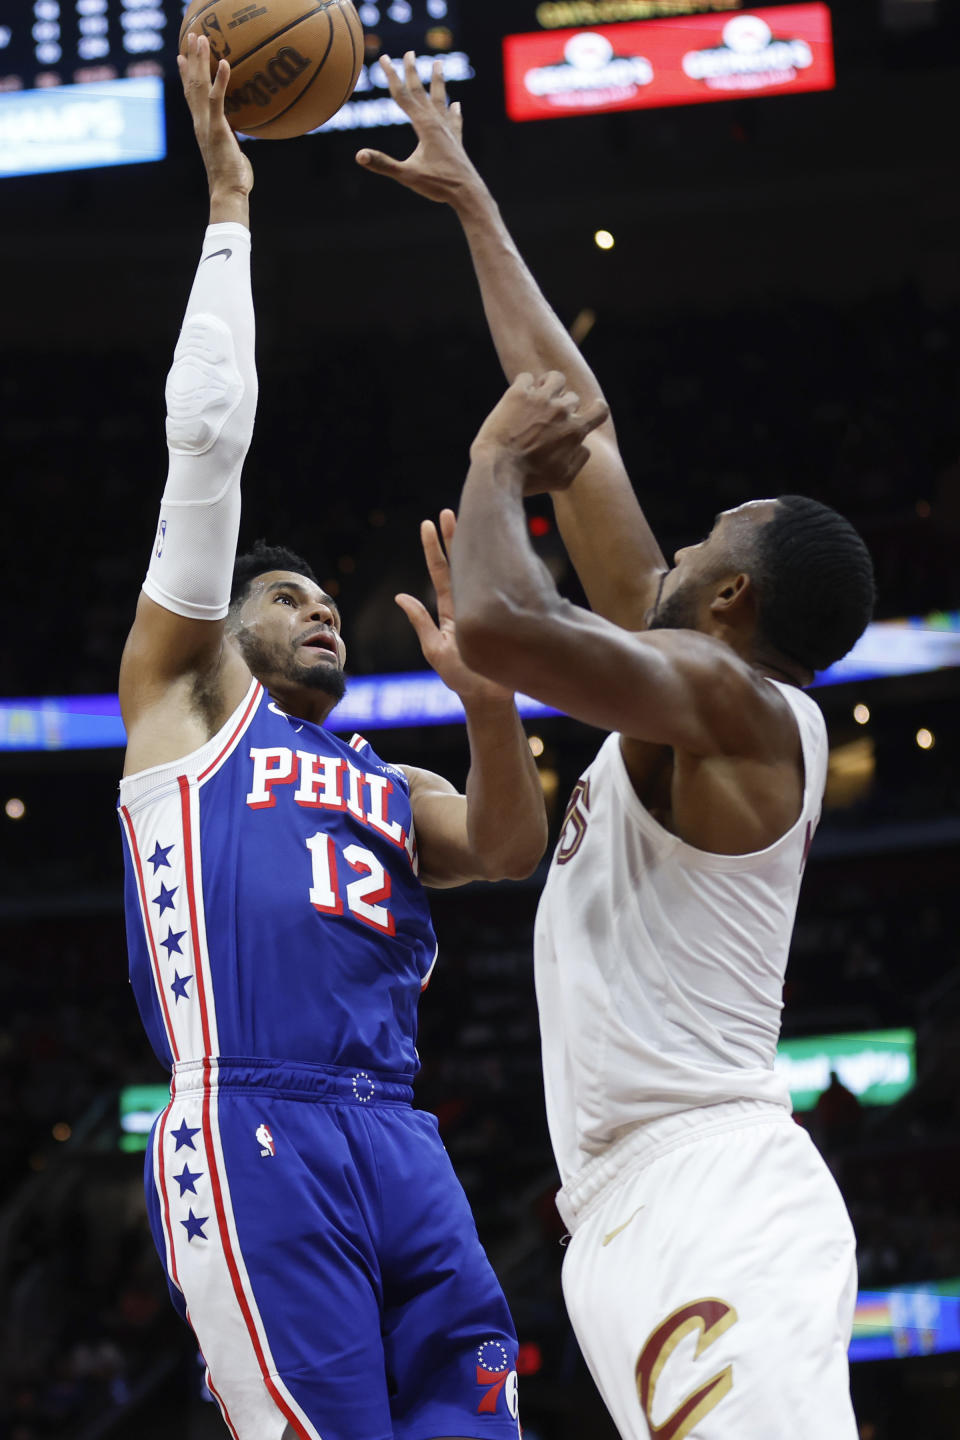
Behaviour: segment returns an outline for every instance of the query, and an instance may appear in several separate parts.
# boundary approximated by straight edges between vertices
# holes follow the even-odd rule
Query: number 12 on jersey
[[[319,831],[305,841],[312,859],[312,881],[309,892],[309,901],[320,914],[341,915],[345,914],[344,899],[347,911],[357,919],[384,934],[394,936],[395,920],[389,908],[380,902],[389,901],[391,894],[391,880],[382,863],[371,851],[357,844],[349,845],[342,850],[342,859],[359,876],[341,889],[335,842],[331,836]]]

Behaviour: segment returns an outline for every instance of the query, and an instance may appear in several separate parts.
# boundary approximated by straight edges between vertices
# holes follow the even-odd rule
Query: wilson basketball
[[[186,54],[187,34],[205,35],[210,42],[212,75],[221,59],[227,59],[232,71],[225,99],[226,116],[234,130],[257,138],[280,139],[300,136],[324,123],[341,108],[355,88],[364,55],[363,27],[350,0],[195,0],[185,14],[179,37],[180,52]]]

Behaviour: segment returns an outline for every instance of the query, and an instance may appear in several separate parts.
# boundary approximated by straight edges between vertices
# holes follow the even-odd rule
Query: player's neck
[[[802,689],[811,684],[814,677],[812,672],[797,664],[793,663],[782,657],[772,657],[768,652],[753,655],[752,664],[766,677],[782,683],[787,683]]]
[[[263,682],[272,702],[287,715],[319,726],[323,724],[339,703],[338,699],[324,691],[298,686],[287,686]]]
[[[753,631],[747,633],[734,626],[724,625],[719,627],[713,627],[710,633],[731,647],[744,662],[759,671],[766,678],[804,688],[812,683],[814,674],[798,663],[766,646]]]

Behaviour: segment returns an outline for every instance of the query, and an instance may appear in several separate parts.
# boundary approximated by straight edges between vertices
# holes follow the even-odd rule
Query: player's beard
[[[322,664],[307,667],[294,660],[289,678],[307,688],[325,693],[333,699],[335,704],[339,704],[346,694],[346,681],[344,671],[339,665],[333,666]]]
[[[698,628],[698,599],[696,587],[689,583],[682,583],[669,597],[659,599],[647,626],[649,630],[660,629],[687,629],[694,630]]]
[[[237,637],[244,658],[252,674],[269,688],[268,677],[276,677],[290,684],[326,694],[338,705],[346,693],[346,681],[343,669],[339,664],[332,665],[321,662],[313,665],[305,665],[292,654],[285,659],[271,650],[249,634],[240,632]]]

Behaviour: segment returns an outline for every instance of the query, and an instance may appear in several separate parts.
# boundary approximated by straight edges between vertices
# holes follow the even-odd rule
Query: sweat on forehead
[[[288,573],[266,572],[253,578],[250,583],[248,594],[261,593],[267,595],[281,591],[290,592],[294,597],[307,603],[320,603],[337,612],[338,608],[333,598],[314,581],[303,575]]]
[[[772,498],[750,500],[728,510],[719,513],[715,518],[716,525],[725,520],[737,522],[744,521],[754,524],[763,524],[773,519],[778,502]]]

